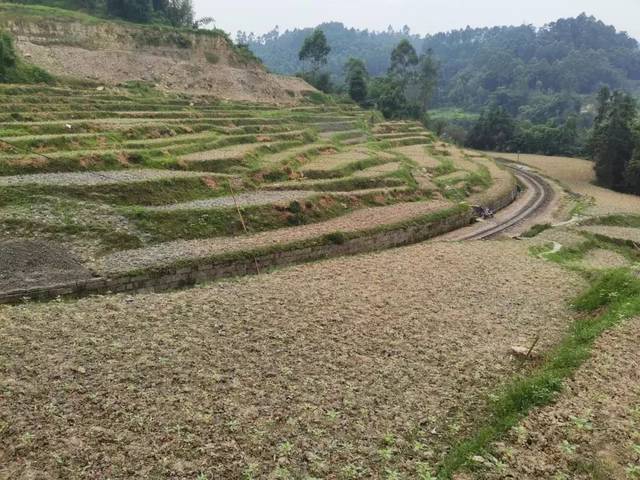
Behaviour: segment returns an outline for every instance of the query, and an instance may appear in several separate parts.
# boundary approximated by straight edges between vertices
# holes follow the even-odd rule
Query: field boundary
[[[193,287],[197,283],[253,274],[274,268],[337,257],[384,250],[418,243],[469,225],[475,219],[472,209],[458,209],[443,218],[420,220],[390,230],[366,232],[354,237],[339,232],[323,237],[315,244],[271,251],[248,251],[235,258],[222,258],[196,259],[187,264],[147,269],[133,274],[123,274],[112,277],[101,277],[55,285],[0,292],[0,304],[14,304],[29,300],[42,301],[63,297],[78,297],[114,293],[158,292]],[[495,210],[499,210],[511,204],[517,197],[518,191],[515,187],[486,206]]]

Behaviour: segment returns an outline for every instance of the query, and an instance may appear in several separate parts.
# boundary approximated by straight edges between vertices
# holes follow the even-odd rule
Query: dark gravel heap
[[[0,241],[0,293],[18,289],[62,283],[90,278],[92,274],[76,260],[72,256],[67,250],[55,243],[38,240],[11,240],[7,241]]]

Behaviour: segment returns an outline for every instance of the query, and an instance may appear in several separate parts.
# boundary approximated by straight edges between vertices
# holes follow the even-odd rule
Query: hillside
[[[17,49],[24,58],[54,75],[90,80],[108,85],[114,85],[130,81],[142,81],[154,84],[165,90],[212,95],[222,99],[276,103],[292,103],[300,100],[303,93],[314,90],[303,81],[295,78],[269,74],[248,52],[235,46],[223,32],[173,29],[168,27],[138,25],[121,21],[109,21],[70,11],[38,6],[0,4],[0,29],[6,30],[14,37]]]
[[[470,111],[478,111],[491,102],[496,102],[510,111],[536,123],[554,119],[563,119],[572,114],[580,113],[583,103],[603,85],[637,91],[640,80],[640,51],[637,41],[592,17],[583,14],[579,17],[559,20],[538,29],[529,25],[486,28],[470,28],[422,37],[410,34],[409,30],[380,32],[360,31],[334,22],[318,26],[325,32],[332,50],[328,60],[328,68],[336,79],[342,78],[345,64],[350,57],[363,59],[370,74],[376,77],[387,72],[392,50],[403,37],[409,39],[418,52],[431,50],[440,64],[440,82],[432,107],[455,107]],[[303,40],[313,30],[301,29],[282,33],[275,31],[261,37],[243,38],[272,71],[290,74],[302,69],[296,57]]]

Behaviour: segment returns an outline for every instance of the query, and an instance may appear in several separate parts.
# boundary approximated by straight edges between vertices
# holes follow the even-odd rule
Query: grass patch
[[[531,227],[528,231],[521,235],[521,237],[526,238],[533,238],[537,236],[543,232],[552,228],[552,225],[548,223],[544,223],[546,224],[537,224]]]
[[[608,215],[610,216],[596,217],[592,218],[582,223],[582,225],[591,225],[608,226],[619,227],[636,228],[640,228],[640,216],[634,215]]]

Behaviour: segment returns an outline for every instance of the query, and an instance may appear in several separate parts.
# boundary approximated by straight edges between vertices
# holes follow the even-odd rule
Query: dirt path
[[[259,191],[247,193],[241,193],[234,196],[228,196],[216,198],[162,206],[158,207],[149,207],[148,210],[167,211],[202,209],[233,207],[237,205],[241,207],[265,205],[279,203],[285,203],[297,200],[301,200],[313,196],[318,195],[318,192],[298,190],[296,191]]]

